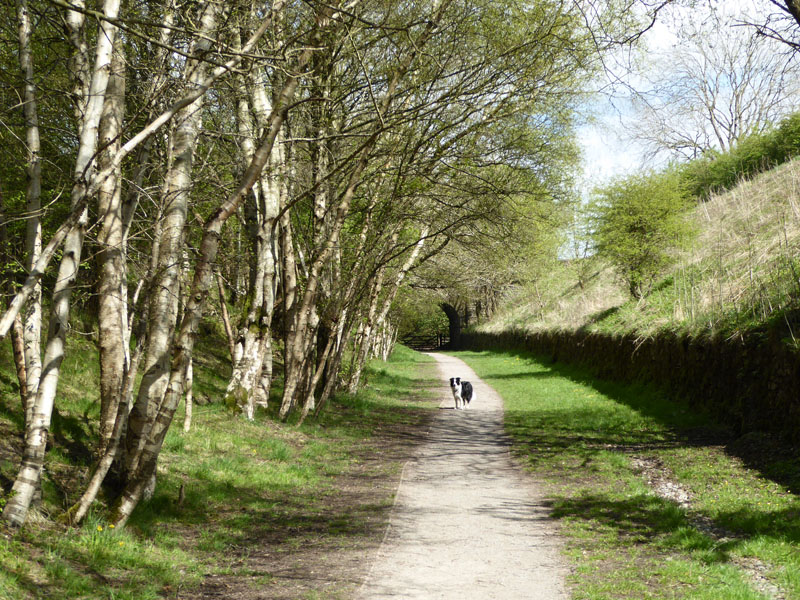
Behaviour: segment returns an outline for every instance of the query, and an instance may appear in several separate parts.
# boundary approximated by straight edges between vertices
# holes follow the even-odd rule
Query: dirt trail
[[[459,359],[439,354],[430,354],[438,361],[439,379],[442,383],[440,410],[431,427],[428,441],[421,447],[417,456],[406,464],[387,533],[365,582],[357,596],[360,600],[395,599],[445,599],[558,600],[568,598],[563,581],[566,571],[559,553],[559,541],[541,495],[530,480],[514,465],[509,455],[509,441],[503,432],[501,399]],[[447,381],[450,376],[459,376],[474,383],[476,398],[467,410],[456,411]]]

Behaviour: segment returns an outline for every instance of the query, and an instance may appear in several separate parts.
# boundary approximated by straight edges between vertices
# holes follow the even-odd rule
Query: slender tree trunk
[[[286,382],[296,379],[298,355],[292,343],[296,335],[296,324],[295,315],[298,291],[296,257],[293,241],[291,219],[288,211],[281,219],[281,247],[284,315],[284,392],[280,410],[282,416],[287,415],[293,406],[294,398],[294,389],[298,383],[293,380],[290,394],[286,394]]]
[[[171,350],[178,314],[184,229],[188,211],[194,153],[199,135],[203,109],[203,96],[199,96],[193,103],[181,110],[178,116],[173,144],[171,149],[174,159],[166,175],[162,201],[164,212],[161,228],[155,290],[149,305],[147,345],[145,353],[144,370],[137,398],[129,418],[126,440],[126,472],[129,476],[136,471],[169,379]],[[201,55],[210,49],[219,16],[219,5],[213,2],[206,5],[201,16],[200,30],[194,40],[190,54],[194,56]],[[207,77],[208,64],[203,61],[191,60],[185,65],[189,87],[201,86]]]
[[[128,357],[126,266],[124,240],[123,204],[121,198],[120,169],[114,175],[104,181],[98,193],[98,216],[100,223],[98,242],[100,248],[97,258],[100,276],[98,288],[99,300],[98,320],[99,332],[100,388],[100,438],[98,455],[102,455],[111,438],[121,398],[123,381]],[[112,58],[111,71],[100,127],[100,143],[105,147],[101,152],[99,162],[101,168],[106,167],[120,147],[119,138],[124,118],[125,70],[124,58],[121,50],[117,50]]]
[[[327,366],[329,357],[334,346],[335,340],[335,332],[331,331],[327,337],[326,345],[318,360],[316,369],[311,380],[298,425],[302,424],[308,416],[309,412],[315,410],[315,391]]]
[[[184,433],[188,433],[190,430],[192,421],[193,405],[193,360],[190,358],[186,367],[184,383],[185,395],[185,412],[183,426]]]
[[[216,276],[218,295],[223,324],[228,342],[232,364],[236,353],[236,342],[231,324],[230,317],[227,305],[224,284],[221,273],[217,270]]]
[[[358,346],[354,358],[348,390],[351,393],[355,393],[359,388],[362,373],[367,360],[373,334],[380,296],[383,288],[385,273],[385,266],[381,266],[378,270],[373,281],[370,296],[370,300],[365,321],[360,329],[360,335],[358,339]]]
[[[26,245],[25,268],[27,273],[31,273],[42,252],[41,197],[41,173],[40,140],[33,58],[31,46],[32,28],[27,0],[19,0],[18,5],[20,67],[24,79],[23,106],[26,134],[26,175],[27,179],[26,194]],[[41,375],[42,284],[37,280],[25,305],[22,323],[22,336],[25,378],[24,387],[21,391],[25,399],[23,403],[26,428],[32,422],[33,404]],[[14,318],[15,337],[18,337],[20,321]]]
[[[408,257],[397,273],[388,293],[385,298],[381,309],[376,318],[376,324],[378,328],[386,328],[389,332],[392,328],[388,327],[386,319],[396,296],[406,276],[416,262],[423,248],[430,230],[429,225],[424,225],[422,229],[418,240]],[[383,360],[386,361],[394,343],[390,342],[388,350],[384,347],[382,352]],[[389,340],[395,339],[395,335],[390,333]]]
[[[39,484],[60,368],[64,355],[69,316],[71,290],[78,273],[83,239],[83,228],[79,227],[65,237],[63,255],[53,296],[53,307],[43,365],[44,372],[39,385],[33,410],[31,425],[27,430],[22,465],[12,488],[13,494],[3,512],[3,517],[16,527],[23,524],[35,492]],[[85,201],[86,179],[97,145],[97,131],[109,77],[109,68],[117,28],[106,21],[100,21],[97,48],[88,101],[82,126],[74,174],[74,183],[72,193],[72,205],[77,206]],[[119,0],[105,0],[104,14],[113,20],[118,16]]]
[[[70,72],[73,79],[73,112],[77,123],[81,123],[85,117],[89,100],[90,77],[89,66],[89,50],[85,33],[85,11],[86,5],[85,0],[76,0],[72,3],[76,10],[67,10],[64,19],[70,42],[74,48],[70,58]]]
[[[349,311],[345,309],[335,330],[335,337],[333,354],[333,358],[329,360],[327,366],[326,381],[316,407],[315,414],[319,414],[333,392],[337,382],[337,376],[343,357],[345,348],[348,343],[348,333],[352,327],[352,319]]]
[[[275,286],[274,236],[273,227],[281,206],[281,185],[279,174],[283,168],[283,155],[279,133],[264,171],[254,186],[248,200],[252,202],[253,224],[251,236],[254,257],[253,274],[248,295],[248,311],[242,320],[240,328],[241,352],[237,357],[226,393],[226,404],[236,405],[249,420],[254,419],[255,404],[266,405],[272,369],[271,324],[274,306]],[[267,129],[271,107],[264,86],[257,78],[258,71],[254,71],[250,87],[253,105],[252,112],[244,96],[248,86],[241,82],[238,116],[244,163],[249,165],[255,154],[256,125],[261,130]]]

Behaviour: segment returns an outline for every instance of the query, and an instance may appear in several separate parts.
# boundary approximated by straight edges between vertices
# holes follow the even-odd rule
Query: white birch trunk
[[[221,275],[218,270],[215,274],[217,283],[218,299],[219,305],[227,340],[228,340],[229,352],[231,358],[232,364],[234,363],[236,354],[236,342],[231,323],[228,309],[226,299],[224,283]]]
[[[242,319],[238,338],[241,342],[241,353],[234,364],[225,397],[226,404],[233,406],[249,420],[253,420],[255,407],[253,392],[261,367],[261,346],[258,320],[263,302],[265,277],[263,255],[265,246],[262,203],[263,191],[258,180],[253,186],[248,201],[254,204],[245,210],[250,214],[254,213],[255,227],[249,227],[254,256],[247,299],[248,310]],[[255,127],[248,98],[248,91],[243,76],[237,77],[239,98],[237,109],[237,118],[242,150],[242,164],[246,166],[251,162],[255,153]]]
[[[405,278],[416,262],[426,242],[430,229],[430,225],[425,225],[422,229],[418,240],[408,257],[396,275],[389,292],[384,300],[381,310],[376,319],[376,323],[378,327],[387,327],[390,332],[392,328],[388,326],[386,319],[393,302]],[[389,354],[394,345],[394,341],[391,341],[387,351],[385,347],[382,353],[384,362],[388,359]],[[388,337],[392,340],[396,340],[396,330]]]
[[[26,247],[25,268],[27,272],[31,273],[42,252],[41,199],[41,175],[40,140],[33,58],[31,45],[32,35],[32,27],[27,0],[19,0],[18,6],[20,66],[24,80],[23,99],[23,112],[25,121],[27,154],[26,159],[26,174],[27,178],[26,195]],[[24,409],[26,429],[32,421],[33,405],[41,374],[42,288],[38,280],[26,304],[22,321],[22,336],[25,373],[24,389],[20,389],[25,398]]]
[[[130,415],[126,439],[126,473],[133,473],[136,469],[169,379],[171,349],[178,316],[178,300],[180,292],[181,262],[183,247],[183,234],[188,211],[194,153],[199,135],[203,109],[203,96],[201,95],[179,113],[171,152],[174,157],[172,164],[166,175],[162,201],[164,208],[159,245],[157,279],[149,307],[147,345],[143,367],[144,371],[135,403]],[[194,40],[190,54],[195,57],[210,50],[219,15],[219,4],[212,2],[207,5],[201,17],[200,30]],[[207,78],[208,65],[204,61],[192,60],[186,63],[187,82],[190,88],[200,87]]]
[[[127,300],[124,221],[121,194],[120,169],[115,174],[104,181],[98,193],[98,218],[101,222],[97,240],[100,247],[97,259],[99,268],[98,307],[100,377],[100,432],[99,454],[102,455],[111,439],[121,398],[124,375],[128,365]],[[101,152],[99,160],[101,169],[109,163],[120,146],[119,139],[124,118],[125,62],[121,50],[117,50],[112,58],[111,71],[100,127],[100,143],[105,147]]]
[[[354,357],[353,366],[348,387],[348,392],[352,394],[358,390],[363,370],[365,365],[372,340],[374,326],[381,292],[382,292],[385,273],[385,267],[381,266],[378,270],[374,279],[370,296],[370,300],[365,321],[362,329],[360,326],[360,335],[358,339],[358,347]]]
[[[53,305],[43,365],[45,372],[41,379],[34,404],[31,424],[26,433],[22,464],[12,489],[13,493],[3,512],[3,517],[15,526],[21,526],[24,522],[35,492],[39,485],[60,369],[64,354],[69,315],[71,289],[78,272],[83,239],[82,226],[65,236],[64,251],[53,296]],[[109,69],[117,27],[101,20],[92,78],[84,119],[81,125],[81,132],[74,173],[74,183],[72,193],[72,205],[77,206],[85,202],[86,180],[97,145],[97,132],[109,76]],[[104,14],[111,19],[116,19],[119,8],[119,0],[105,0]]]
[[[188,433],[191,427],[193,410],[193,360],[190,358],[186,367],[184,383],[185,395],[185,412],[183,426],[184,433]]]

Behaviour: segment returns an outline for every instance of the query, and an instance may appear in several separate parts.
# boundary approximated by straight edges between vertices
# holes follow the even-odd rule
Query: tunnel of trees
[[[482,0],[295,2],[154,2],[19,0],[1,29],[0,92],[5,109],[0,156],[0,248],[4,302],[0,335],[11,337],[20,387],[25,452],[2,518],[23,524],[40,482],[63,357],[69,352],[69,331],[79,328],[95,338],[100,362],[100,408],[95,469],[67,516],[75,524],[85,517],[110,471],[120,487],[109,522],[123,525],[139,501],[152,492],[159,453],[178,406],[190,390],[195,339],[217,323],[227,342],[232,370],[225,400],[247,419],[267,400],[277,364],[284,380],[279,416],[305,418],[339,388],[357,389],[366,359],[389,351],[401,328],[411,326],[414,301],[447,314],[452,338],[473,314],[487,314],[534,256],[553,259],[572,198],[575,109],[607,43],[631,25],[626,10],[552,1]]]

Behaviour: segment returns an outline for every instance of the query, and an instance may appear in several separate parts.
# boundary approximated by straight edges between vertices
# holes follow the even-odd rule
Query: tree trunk
[[[98,454],[102,455],[111,438],[121,398],[123,381],[128,359],[127,308],[126,265],[124,239],[123,204],[121,200],[120,169],[104,181],[98,193],[98,218],[101,224],[98,236],[99,251],[97,257],[99,271],[98,298],[99,306],[98,315],[100,375],[100,437]],[[121,50],[117,50],[112,58],[111,71],[100,127],[100,143],[104,147],[99,157],[100,168],[107,166],[120,146],[119,137],[124,119],[125,67],[124,57]]]
[[[229,312],[227,306],[224,284],[221,274],[217,270],[216,275],[218,296],[223,323],[227,339],[228,339],[229,351],[232,363],[232,365],[236,354],[236,343],[231,324]]]
[[[31,273],[42,252],[41,197],[41,172],[40,141],[36,92],[34,81],[34,69],[31,45],[32,28],[27,0],[19,0],[18,8],[20,57],[20,66],[24,80],[23,101],[23,112],[25,121],[27,154],[26,161],[27,184],[26,189],[26,245],[25,268],[27,273]],[[41,283],[37,280],[25,305],[22,323],[22,338],[25,376],[24,389],[20,389],[25,399],[23,405],[26,429],[32,421],[33,405],[42,371],[41,358],[42,294]],[[15,337],[19,335],[19,320],[15,318],[14,326],[17,331]]]
[[[137,398],[130,414],[126,439],[126,478],[136,470],[169,380],[171,347],[177,322],[184,232],[192,183],[192,166],[203,113],[203,95],[179,112],[172,149],[174,160],[166,175],[162,199],[164,210],[159,243],[157,279],[149,306],[147,344],[145,353],[144,370]],[[209,3],[203,11],[198,34],[194,39],[190,55],[199,56],[210,50],[219,15],[219,4]],[[191,87],[201,87],[207,78],[208,64],[200,60],[187,61],[185,74]]]
[[[61,363],[64,356],[69,316],[71,290],[78,273],[83,240],[83,227],[79,226],[65,237],[62,260],[53,294],[53,305],[43,366],[45,370],[38,388],[30,427],[27,429],[22,464],[12,489],[13,493],[3,512],[3,517],[16,526],[21,526],[24,522],[36,489],[39,485]],[[97,131],[109,76],[109,67],[117,28],[106,21],[100,21],[98,41],[89,97],[81,127],[80,139],[74,173],[74,182],[71,201],[73,206],[78,206],[85,201],[86,177],[97,146]],[[119,0],[105,0],[104,14],[112,20],[116,19],[119,8]]]
[[[193,396],[192,392],[193,386],[193,360],[190,358],[186,367],[184,384],[185,394],[185,413],[183,425],[183,429],[184,433],[188,433],[191,427],[193,407]]]
[[[383,287],[385,272],[385,267],[381,266],[378,270],[373,281],[369,304],[366,319],[359,331],[358,345],[354,355],[353,365],[348,390],[351,394],[355,393],[359,388],[362,373],[367,360],[372,339],[376,316],[378,309],[378,305]]]
[[[255,405],[267,405],[272,368],[271,324],[274,307],[276,271],[275,267],[273,226],[282,206],[280,173],[283,169],[283,152],[281,146],[281,135],[278,133],[265,169],[252,189],[249,199],[253,204],[252,209],[254,224],[251,235],[254,258],[254,271],[248,295],[248,310],[240,325],[241,354],[237,357],[226,393],[226,404],[235,405],[250,421],[254,418]],[[244,97],[240,98],[238,116],[245,166],[251,162],[255,154],[256,124],[260,130],[267,130],[271,106],[263,84],[256,75],[261,71],[254,71],[251,83],[253,107],[251,116],[250,107]],[[242,81],[239,92],[244,96],[247,86]]]
[[[302,424],[308,416],[309,412],[315,410],[315,391],[327,366],[328,360],[335,341],[335,332],[329,332],[325,347],[318,360],[317,365],[307,392],[307,396],[303,406],[301,416],[299,420],[298,425]]]

